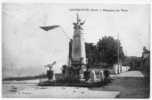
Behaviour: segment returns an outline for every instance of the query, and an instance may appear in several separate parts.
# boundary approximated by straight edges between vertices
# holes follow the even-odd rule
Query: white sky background
[[[119,32],[119,38],[122,44],[124,52],[129,56],[141,56],[143,46],[146,46],[149,50],[150,46],[150,31],[149,27],[150,23],[150,9],[149,5],[136,5],[104,4],[45,4],[8,4],[3,4],[2,12],[3,22],[2,42],[3,44],[3,71],[4,77],[12,75],[16,76],[17,75],[33,75],[45,72],[43,65],[47,64],[55,60],[57,61],[57,65],[54,68],[57,73],[60,69],[59,67],[67,62],[68,52],[68,39],[63,32],[63,29],[70,38],[73,34],[73,27],[72,23],[76,20],[76,11],[70,11],[69,9],[77,8],[111,9],[115,10],[118,9],[127,9],[129,12],[107,12],[93,11],[95,12],[89,11],[80,11],[79,14],[82,19],[86,19],[86,22],[84,26],[85,38],[85,42],[91,42],[95,43],[104,36],[112,36],[116,38]],[[63,27],[57,29],[46,32],[38,27],[45,25],[60,25]]]

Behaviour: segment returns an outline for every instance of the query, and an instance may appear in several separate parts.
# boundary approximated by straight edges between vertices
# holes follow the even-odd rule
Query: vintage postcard
[[[24,3],[2,3],[2,97],[7,98],[149,98],[150,94],[150,4],[108,4],[96,3],[92,4],[82,3],[66,3]]]

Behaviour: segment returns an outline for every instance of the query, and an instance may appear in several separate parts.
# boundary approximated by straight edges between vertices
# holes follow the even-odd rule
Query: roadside
[[[144,76],[141,72],[137,71],[127,71],[129,72],[122,73],[116,76],[113,81],[105,86],[97,88],[91,88],[91,90],[107,91],[120,91],[119,97],[118,95],[117,98],[148,98],[149,96],[149,83],[147,81],[147,77],[144,77]]]

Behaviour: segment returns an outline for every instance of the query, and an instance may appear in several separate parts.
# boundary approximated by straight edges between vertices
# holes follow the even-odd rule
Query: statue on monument
[[[77,29],[75,30],[79,29],[83,29],[81,26],[86,22],[84,21],[82,22],[80,18],[79,20],[79,15],[77,13],[77,22],[75,22],[73,23],[74,27],[74,29]]]

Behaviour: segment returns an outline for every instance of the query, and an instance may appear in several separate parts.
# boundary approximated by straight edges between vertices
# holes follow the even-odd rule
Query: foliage
[[[123,61],[124,55],[123,50],[121,44],[119,40],[116,40],[112,37],[111,36],[107,37],[106,36],[101,39],[103,40],[99,40],[97,43],[97,50],[99,55],[98,57],[98,61],[100,62],[104,62],[112,65],[118,62],[118,55],[119,57],[120,62],[122,59]]]
[[[126,66],[130,66],[131,68],[131,70],[140,70],[144,72],[146,72],[146,74],[149,73],[150,67],[150,51],[145,48],[147,47],[143,47],[142,57],[131,56],[129,57],[130,56],[125,56],[125,59],[123,61],[123,65]]]
[[[142,58],[141,56],[142,59],[140,67],[143,72],[148,76],[150,76],[150,51],[145,47],[143,47]]]
[[[130,66],[131,68],[131,70],[135,70],[140,69],[141,61],[141,57],[131,56],[125,56],[125,57],[122,64],[125,66]]]
[[[116,40],[112,37],[111,36],[107,37],[106,36],[104,37],[97,42],[97,44],[90,43],[86,43],[86,56],[88,60],[88,64],[89,66],[98,65],[106,65],[104,66],[111,64],[109,65],[113,65],[113,64],[118,62],[118,47],[119,49],[119,57],[120,61],[123,60],[124,56],[123,50],[121,44],[119,40]]]

